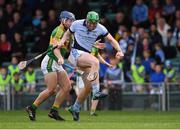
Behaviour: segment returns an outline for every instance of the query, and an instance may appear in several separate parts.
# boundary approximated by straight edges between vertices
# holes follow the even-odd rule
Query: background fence
[[[124,109],[137,110],[155,110],[162,111],[175,110],[180,109],[180,84],[167,84],[163,83],[155,84],[150,83],[142,84],[125,83],[121,84],[116,83],[112,83],[107,87],[106,88],[107,84],[101,84],[102,88],[101,86],[103,92],[108,93],[108,97],[100,101],[98,107],[99,110],[120,110]],[[38,95],[40,93],[38,92],[31,94],[25,92],[16,94],[13,91],[13,86],[9,85],[6,88],[5,92],[1,92],[0,99],[0,109],[3,110],[7,110],[22,109],[26,106],[31,104]],[[62,107],[66,107],[72,104],[76,98],[76,96],[75,91],[71,91],[71,94],[69,95],[67,99],[62,106]],[[40,107],[40,109],[49,109],[53,103],[54,99],[54,95],[52,97],[46,100]],[[82,106],[83,110],[87,110],[90,108],[91,100],[91,94]],[[38,87],[45,88],[45,84],[37,84]],[[76,87],[77,86],[72,87],[75,89]]]

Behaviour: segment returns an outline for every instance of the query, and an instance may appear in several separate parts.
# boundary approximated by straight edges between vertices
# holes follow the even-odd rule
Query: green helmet
[[[88,12],[88,13],[86,18],[88,22],[95,22],[95,23],[99,22],[99,17],[98,13],[95,12],[95,11],[92,11]]]

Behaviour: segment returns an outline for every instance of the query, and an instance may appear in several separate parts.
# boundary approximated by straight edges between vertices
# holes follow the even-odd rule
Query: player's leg
[[[78,94],[77,97],[77,98],[75,102],[72,106],[68,108],[68,111],[72,114],[73,118],[74,121],[78,121],[79,119],[79,114],[81,107],[82,104],[87,97],[88,95],[91,91],[91,81],[90,83],[87,79],[87,71],[85,71],[82,76],[82,77],[85,87],[81,88],[81,89]],[[88,70],[89,73],[90,69],[90,68],[85,69]]]
[[[91,104],[90,115],[93,116],[97,116],[97,114],[95,113],[99,100],[93,100],[92,98]]]
[[[61,72],[57,72],[58,78],[57,76],[58,82],[58,83],[60,86],[60,88],[57,94],[53,105],[51,109],[49,115],[48,113],[49,117],[56,119],[54,120],[63,120],[61,121],[65,120],[60,116],[59,117],[58,110],[60,106],[63,102],[67,95],[71,89],[71,84],[67,74],[66,71],[59,71]]]
[[[99,67],[99,62],[97,58],[92,55],[88,53],[85,52],[83,53],[78,57],[77,62],[77,66],[83,68],[90,68],[89,74],[88,74],[87,78],[89,81],[93,81],[94,80],[98,77]]]
[[[50,72],[52,73],[48,73],[44,76],[45,82],[45,83],[47,86],[47,88],[39,94],[39,95],[35,100],[31,106],[26,107],[26,109],[29,115],[30,120],[35,120],[35,115],[37,107],[50,96],[54,94],[57,84],[57,73],[55,72]]]

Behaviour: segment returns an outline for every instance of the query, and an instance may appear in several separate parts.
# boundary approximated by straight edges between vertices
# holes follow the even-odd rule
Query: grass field
[[[99,116],[95,117],[90,117],[87,112],[82,112],[80,116],[81,117],[79,122],[76,122],[72,121],[72,117],[71,116],[68,112],[62,110],[60,111],[61,115],[67,120],[65,122],[61,122],[50,119],[47,115],[48,111],[37,111],[37,120],[36,122],[32,122],[27,118],[27,114],[23,111],[0,111],[0,128],[8,129],[9,128],[18,129],[22,128],[23,129],[58,129],[56,128],[70,129],[75,128],[73,129],[78,129],[82,128],[87,129],[109,129],[126,128],[131,129],[135,128],[138,129],[142,128],[146,129],[155,128],[157,129],[162,128],[160,129],[179,128],[180,130],[180,112],[168,112],[136,111],[129,111],[104,111],[98,112]]]

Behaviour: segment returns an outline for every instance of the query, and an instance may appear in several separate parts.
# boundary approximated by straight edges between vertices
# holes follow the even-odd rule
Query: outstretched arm
[[[111,34],[108,34],[105,38],[107,39],[116,50],[117,51],[116,56],[119,60],[121,58],[125,55],[124,54],[121,49],[117,41],[113,38]]]
[[[105,61],[105,59],[103,59],[103,58],[98,52],[98,55],[97,56],[100,62],[101,63],[107,65],[109,67],[114,67],[112,65]]]

